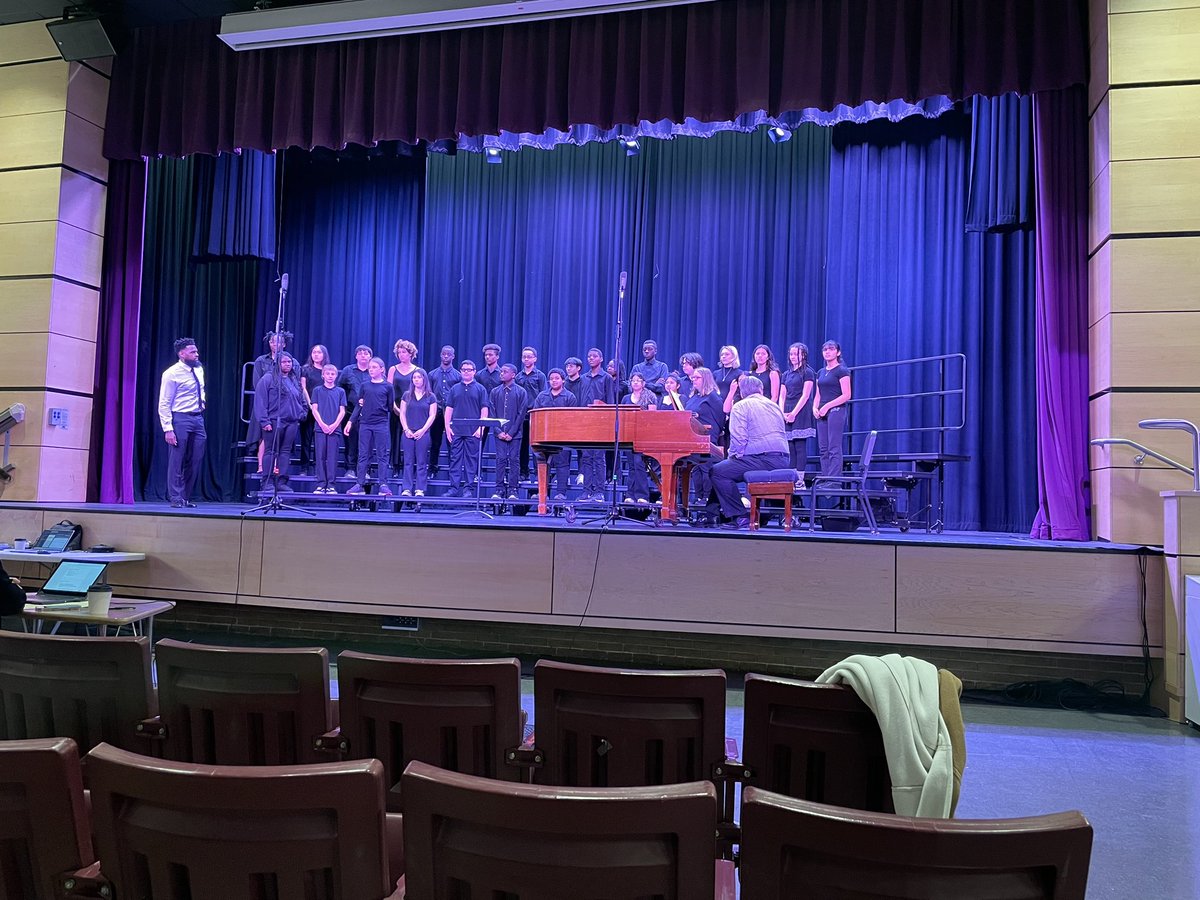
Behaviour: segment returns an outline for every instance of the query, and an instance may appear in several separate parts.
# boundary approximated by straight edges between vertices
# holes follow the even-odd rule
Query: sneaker
[[[425,491],[419,489],[415,491],[414,496],[417,497],[424,497],[425,495]]]
[[[405,497],[410,497],[413,495],[411,490],[405,489],[401,491],[400,496]],[[423,492],[418,492],[419,495]]]
[[[322,494],[326,493],[326,487],[318,487],[311,492],[314,494]]]
[[[630,496],[626,496],[623,501],[626,504],[633,505],[635,502],[634,498]]]
[[[365,493],[365,491],[362,485],[355,483],[347,492],[347,494],[354,495],[361,495]]]
[[[750,509],[750,500],[746,497],[742,496],[741,499],[742,504],[746,509]]]
[[[519,499],[517,494],[515,493],[509,493],[507,497],[508,500],[517,500]]]
[[[639,505],[649,505],[649,500],[646,498],[638,498],[636,502]]]
[[[557,493],[553,495],[552,500],[562,502],[567,500],[566,495],[561,493]]]
[[[491,500],[495,500],[499,501],[504,499],[500,493],[493,493],[490,498]]]
[[[393,493],[389,486],[385,483],[380,486],[379,492],[378,492],[380,496],[392,496]]]
[[[331,486],[325,488],[325,493],[328,495],[337,495],[338,491],[335,487]]]
[[[345,472],[344,477],[351,478],[355,478],[357,473],[354,469],[349,469]]]

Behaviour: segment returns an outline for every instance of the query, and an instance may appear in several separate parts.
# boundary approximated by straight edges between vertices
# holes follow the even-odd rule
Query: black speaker
[[[67,61],[75,61],[115,56],[116,52],[99,18],[94,16],[82,16],[73,18],[48,22],[46,26],[63,59]]]

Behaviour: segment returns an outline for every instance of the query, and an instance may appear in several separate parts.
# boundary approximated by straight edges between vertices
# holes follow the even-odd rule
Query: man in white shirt
[[[749,521],[742,504],[740,488],[748,471],[788,468],[790,460],[785,434],[785,421],[780,407],[763,395],[763,381],[753,376],[743,374],[738,383],[739,401],[733,405],[729,421],[730,445],[727,458],[713,466],[711,477],[727,526],[733,528],[748,527]]]
[[[204,375],[194,338],[184,337],[175,341],[174,346],[178,359],[176,363],[165,370],[162,376],[158,409],[160,421],[169,450],[167,483],[169,499],[173,508],[194,508],[196,504],[191,499],[203,460],[206,443],[206,435],[203,415],[206,405]]]

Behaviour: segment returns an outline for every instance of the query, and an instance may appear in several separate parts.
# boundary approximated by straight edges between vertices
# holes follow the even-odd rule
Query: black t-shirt
[[[792,411],[803,395],[805,383],[810,382],[815,382],[816,377],[812,368],[806,365],[799,370],[790,369],[783,373],[782,386],[786,389],[785,414]],[[814,396],[810,395],[798,412],[794,422],[787,423],[786,427],[787,431],[812,429],[814,425],[812,410]]]
[[[0,563],[0,615],[13,615],[18,613],[23,609],[26,599],[25,591],[19,586],[13,583],[9,575]]]
[[[367,381],[360,389],[360,398],[363,402],[361,406],[356,405],[352,415],[352,420],[355,424],[370,425],[386,424],[391,413],[394,400],[394,394],[392,384],[386,381],[377,382]]]
[[[825,367],[820,368],[817,378],[818,405],[822,406],[839,396],[841,392],[840,379],[844,377],[849,378],[851,374],[848,368],[839,363],[835,368],[831,370]]]
[[[428,391],[424,392],[421,397],[415,397],[410,391],[403,396],[402,410],[406,413],[404,417],[409,429],[415,432],[424,427],[429,418],[430,407],[435,401],[433,395]]]

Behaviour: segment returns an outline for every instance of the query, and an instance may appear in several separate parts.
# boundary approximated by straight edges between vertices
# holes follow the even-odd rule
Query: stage
[[[1163,558],[1159,550],[1101,543],[1052,542],[996,533],[828,533],[767,527],[755,532],[620,522],[610,525],[538,515],[483,517],[442,512],[388,513],[321,508],[316,515],[243,513],[249,504],[204,504],[190,511],[152,503],[129,505],[0,503],[0,538],[30,537],[64,518],[84,526],[84,547],[101,543],[146,553],[148,559],[109,569],[109,582],[121,595],[188,601],[230,611],[262,609],[554,626],[564,629],[626,629],[687,635],[727,635],[929,647],[962,648],[1137,658],[1142,655],[1144,623],[1151,656],[1162,656]],[[30,562],[16,569],[36,585],[40,567]]]

